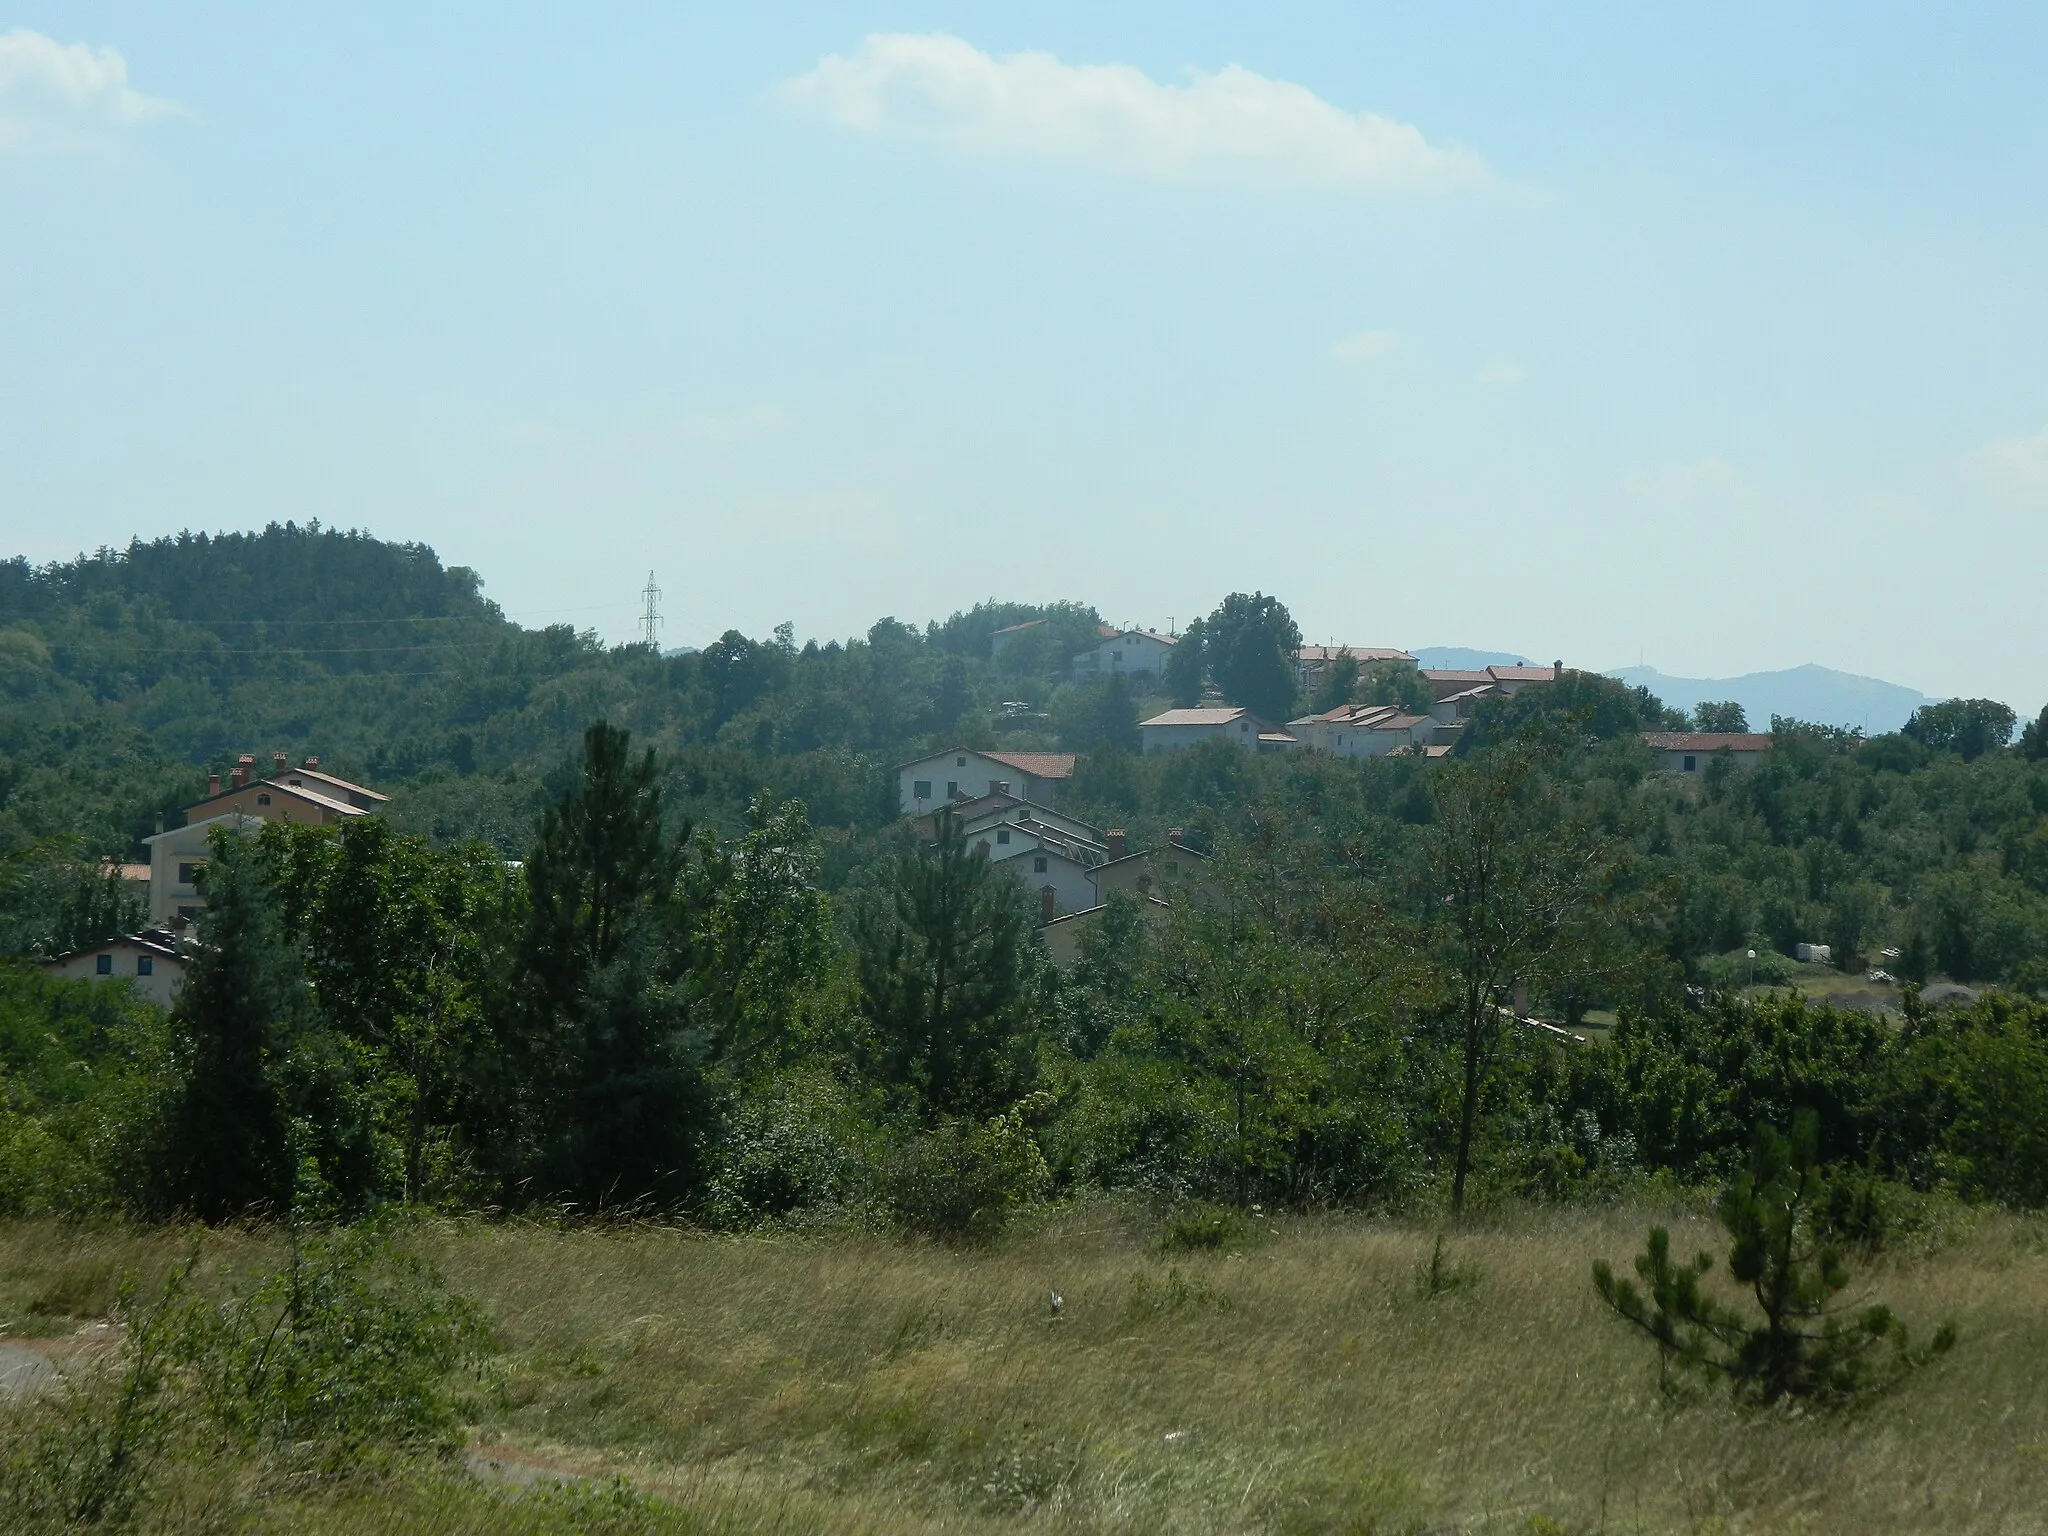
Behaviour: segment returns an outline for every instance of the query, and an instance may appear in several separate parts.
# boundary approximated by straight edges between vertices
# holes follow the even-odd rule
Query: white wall
[[[971,799],[993,792],[999,785],[1006,785],[1010,794],[1051,807],[1057,782],[1030,775],[1012,766],[989,759],[973,751],[938,754],[899,769],[899,813],[918,816],[952,803],[951,785]],[[919,781],[930,784],[931,796],[921,799],[914,792]]]
[[[1103,640],[1097,647],[1076,655],[1071,666],[1071,674],[1077,678],[1117,675],[1161,675],[1172,647],[1141,632]]]
[[[46,964],[46,971],[65,979],[99,981],[127,980],[141,996],[164,1007],[169,1007],[183,978],[185,964],[181,959],[146,952],[141,947],[118,942]],[[113,961],[112,973],[104,975],[98,973],[97,962],[100,953],[109,953]],[[152,975],[137,974],[137,959],[145,953],[150,953]]]
[[[1224,725],[1197,724],[1145,726],[1141,727],[1143,750],[1148,753],[1178,750],[1214,736],[1224,736],[1249,749],[1256,748],[1258,732],[1256,722],[1241,718]]]

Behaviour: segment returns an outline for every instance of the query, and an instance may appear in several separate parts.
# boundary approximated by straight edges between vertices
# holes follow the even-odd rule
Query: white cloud
[[[1338,363],[1347,367],[1362,367],[1389,358],[1400,350],[1401,338],[1398,333],[1390,330],[1367,330],[1343,337],[1332,343],[1329,349],[1330,356]]]
[[[1030,155],[1082,162],[1129,174],[1365,189],[1398,188],[1434,190],[1486,184],[1488,175],[1477,155],[1432,144],[1415,127],[1374,113],[1350,113],[1300,85],[1264,77],[1234,64],[1214,73],[1190,70],[1184,85],[1161,84],[1129,65],[1070,65],[1045,52],[1029,51],[994,57],[948,34],[873,34],[849,55],[831,55],[781,88],[785,98],[848,129],[866,132],[894,131],[968,153]]]
[[[113,47],[92,48],[84,44],[63,44],[32,30],[16,29],[0,35],[0,153],[72,150],[89,146],[110,130],[131,127],[175,112],[175,103],[145,96],[127,85],[127,62]]]
[[[2048,427],[2044,427],[2039,433],[1995,439],[1981,450],[1979,455],[1982,466],[1995,479],[2019,490],[2048,493]]]
[[[1739,473],[1723,460],[1712,456],[1690,461],[1667,460],[1646,472],[1630,475],[1626,482],[1628,489],[1639,495],[1668,506],[1691,506],[1706,500],[1726,497],[1742,490],[1744,483]]]
[[[1527,370],[1512,358],[1499,356],[1489,360],[1480,367],[1475,376],[1475,381],[1484,387],[1498,389],[1512,388],[1525,383],[1529,376]]]

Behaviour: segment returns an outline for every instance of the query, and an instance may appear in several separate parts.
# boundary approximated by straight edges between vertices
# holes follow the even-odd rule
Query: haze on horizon
[[[313,519],[431,544],[517,617],[629,637],[646,571],[660,573],[670,645],[794,620],[800,634],[855,634],[884,612],[919,621],[991,597],[1092,600],[1113,620],[1182,624],[1234,588],[1278,593],[1311,638],[1414,647],[1449,643],[1708,678],[1815,662],[1941,694],[1992,695],[2031,715],[2048,695],[2041,588],[2048,552],[2047,13],[2026,7],[1614,10],[1306,5],[822,7],[684,15],[629,8],[363,7],[356,12],[24,3],[0,19],[0,553],[44,561],[137,536]]]

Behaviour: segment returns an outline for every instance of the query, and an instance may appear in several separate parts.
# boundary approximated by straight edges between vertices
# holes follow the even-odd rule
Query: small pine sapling
[[[1717,1213],[1731,1240],[1727,1272],[1750,1290],[1763,1322],[1705,1292],[1701,1283],[1715,1260],[1703,1252],[1688,1263],[1673,1263],[1667,1229],[1654,1228],[1635,1266],[1641,1284],[1617,1277],[1605,1261],[1595,1262],[1593,1276],[1598,1294],[1618,1315],[1656,1340],[1667,1385],[1670,1366],[1728,1380],[1737,1400],[1773,1403],[1793,1398],[1840,1402],[1864,1390],[1886,1384],[1954,1343],[1954,1326],[1944,1324],[1926,1350],[1913,1351],[1904,1325],[1882,1304],[1852,1311],[1836,1302],[1850,1278],[1839,1249],[1821,1230],[1829,1182],[1818,1160],[1818,1116],[1801,1110],[1788,1138],[1766,1124],[1758,1126],[1746,1168],[1723,1193]]]

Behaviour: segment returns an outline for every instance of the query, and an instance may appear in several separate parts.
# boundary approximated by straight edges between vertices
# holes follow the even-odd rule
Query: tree
[[[1282,603],[1261,593],[1232,593],[1205,622],[1205,648],[1209,654],[1209,665],[1227,699],[1276,724],[1290,718],[1296,693],[1295,658],[1302,645],[1301,632]]]
[[[699,856],[685,878],[693,893],[690,905],[699,914],[692,945],[699,1005],[710,1019],[713,1051],[730,1066],[745,1072],[761,1057],[789,1047],[807,994],[817,986],[831,949],[830,908],[817,886],[822,858],[803,803],[792,799],[778,806],[764,789],[749,803],[746,833],[728,848],[722,848],[706,833],[701,838]]]
[[[1934,750],[1952,752],[1969,761],[2005,746],[2011,739],[2016,722],[2015,711],[2001,702],[1985,699],[1952,699],[1917,708],[1902,729],[1904,734]]]
[[[1743,705],[1736,701],[1715,702],[1702,702],[1693,710],[1692,729],[1702,732],[1717,733],[1742,733],[1749,730]]]
[[[1871,1358],[1876,1345],[1892,1344],[1891,1375],[1916,1362],[1903,1325],[1881,1304],[1844,1318],[1834,1303],[1849,1277],[1839,1248],[1818,1231],[1829,1185],[1819,1162],[1818,1116],[1809,1109],[1796,1114],[1789,1139],[1763,1123],[1756,1130],[1746,1168],[1723,1193],[1717,1213],[1732,1241],[1728,1261],[1730,1276],[1748,1287],[1763,1320],[1759,1327],[1699,1286],[1714,1260],[1705,1252],[1683,1265],[1671,1262],[1668,1230],[1655,1227],[1635,1267],[1644,1287],[1616,1277],[1604,1259],[1593,1266],[1594,1285],[1602,1298],[1618,1315],[1656,1340],[1663,1361],[1728,1380],[1737,1396],[1769,1403],[1795,1397],[1842,1400],[1882,1379]],[[1955,1340],[1952,1324],[1937,1332],[1930,1352],[1944,1352]]]
[[[1311,713],[1324,713],[1352,702],[1360,681],[1360,671],[1356,658],[1344,653],[1329,660],[1324,665],[1308,706]]]
[[[1200,702],[1208,665],[1206,624],[1198,618],[1179,637],[1165,664],[1163,680],[1174,703],[1183,708],[1196,707]]]
[[[2022,755],[2030,760],[2040,760],[2048,757],[2048,706],[2044,706],[2039,716],[2025,727],[2019,744]]]
[[[1480,1095],[1514,1021],[1503,1001],[1518,981],[1532,988],[1578,989],[1602,973],[1620,968],[1615,903],[1624,859],[1620,847],[1575,816],[1541,772],[1536,748],[1516,743],[1475,759],[1445,764],[1430,783],[1436,818],[1422,836],[1429,874],[1425,949],[1455,1021],[1462,1067],[1451,1208],[1462,1213]]]
[[[1138,710],[1128,680],[1121,673],[1064,688],[1055,699],[1053,714],[1063,747],[1079,752],[1110,750],[1133,752],[1141,749]]]
[[[367,817],[327,828],[270,823],[261,834],[287,937],[304,948],[314,999],[329,1028],[354,1042],[370,1064],[400,1145],[404,1199],[426,1200],[454,1170],[444,1166],[448,1144],[465,1117],[476,1113],[481,1063],[496,1054],[489,1023],[508,951],[508,879],[496,852],[476,843],[442,851],[398,831],[384,817]]]
[[[937,818],[935,840],[899,855],[890,869],[886,887],[858,913],[855,930],[860,1011],[869,1031],[866,1049],[870,1067],[912,1112],[930,1123],[951,1115],[984,1118],[1011,1102],[1022,1089],[1028,1066],[1023,1049],[1027,1024],[1025,986],[1029,923],[1024,893],[1012,874],[973,849],[949,809]]]
[[[688,1191],[701,1107],[701,1041],[687,1029],[687,998],[676,984],[682,961],[676,883],[682,842],[665,837],[653,750],[633,760],[629,734],[598,720],[585,733],[583,759],[575,780],[544,816],[539,839],[524,868],[532,907],[525,955],[531,974],[547,1148],[542,1167],[556,1187],[591,1202],[675,1201]]]
[[[1434,701],[1434,691],[1414,663],[1391,658],[1372,663],[1363,672],[1355,696],[1361,704],[1394,705],[1411,714],[1427,714]]]
[[[1685,716],[1669,711],[1648,690],[1589,672],[1570,670],[1550,684],[1525,687],[1512,695],[1482,699],[1460,732],[1456,752],[1462,756],[1515,737],[1530,728],[1555,745],[1631,737],[1643,729],[1684,728]]]
[[[201,881],[207,903],[197,922],[197,942],[170,1021],[176,1068],[159,1171],[163,1206],[215,1221],[259,1211],[281,1212],[290,1205],[294,1174],[291,1141],[291,1110],[279,1083],[281,1060],[303,1028],[311,1002],[297,953],[284,938],[279,909],[259,848],[237,835],[216,831]]]

